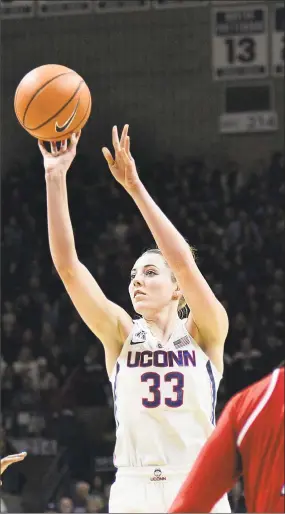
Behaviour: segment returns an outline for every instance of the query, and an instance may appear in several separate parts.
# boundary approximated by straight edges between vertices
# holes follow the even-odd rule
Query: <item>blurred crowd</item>
[[[46,512],[53,513],[59,512],[62,513],[93,513],[108,512],[108,501],[110,490],[110,484],[103,481],[100,475],[95,475],[91,483],[83,481],[79,481],[74,484],[73,487],[69,489],[68,494],[60,497],[57,503],[50,502],[47,507]]]
[[[225,375],[219,392],[218,413],[231,395],[268,372],[281,361],[284,350],[284,200],[285,192],[283,155],[275,153],[268,164],[261,165],[247,177],[236,163],[229,162],[225,169],[215,169],[204,160],[189,158],[180,162],[170,155],[146,167],[139,160],[141,178],[162,209],[189,242],[197,249],[198,265],[219,299],[223,302],[230,318],[230,329],[225,349]],[[77,405],[112,406],[112,395],[104,364],[104,356],[101,345],[79,318],[53,267],[48,246],[43,163],[38,155],[25,170],[18,164],[2,180],[2,325],[1,378],[3,423],[7,434],[15,437],[48,436],[51,431],[57,438],[57,433],[51,421],[68,409],[72,411]],[[102,163],[97,166],[79,153],[68,176],[69,203],[79,257],[94,275],[108,297],[133,313],[127,290],[130,270],[139,254],[154,243],[144,222],[131,200],[110,175]],[[84,478],[75,473],[77,483],[46,510],[64,512],[105,512],[109,485],[99,475]],[[236,495],[240,499],[239,484]]]

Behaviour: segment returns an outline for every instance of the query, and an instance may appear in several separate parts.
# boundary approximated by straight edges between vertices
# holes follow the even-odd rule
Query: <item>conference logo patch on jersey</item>
[[[134,334],[133,336],[130,344],[136,344],[145,342],[146,340],[147,333],[143,330],[140,330],[140,331]]]
[[[178,349],[186,346],[190,344],[191,343],[191,339],[187,336],[185,336],[181,338],[180,339],[173,342],[174,347]]]
[[[150,481],[164,481],[166,480],[166,476],[163,475],[161,470],[160,468],[156,468],[154,471],[154,476],[150,478]]]

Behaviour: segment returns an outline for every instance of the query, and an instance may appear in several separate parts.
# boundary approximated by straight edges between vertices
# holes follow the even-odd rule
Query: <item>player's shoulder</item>
[[[230,400],[229,407],[235,418],[235,424],[237,428],[244,425],[244,424],[255,409],[261,410],[262,404],[266,404],[272,393],[279,379],[283,376],[284,381],[284,368],[282,369],[276,369],[271,373],[260,380],[249,386],[238,393]]]

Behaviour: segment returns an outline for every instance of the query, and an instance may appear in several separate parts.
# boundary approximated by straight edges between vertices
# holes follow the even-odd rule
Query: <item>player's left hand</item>
[[[39,148],[44,160],[44,166],[46,174],[67,173],[76,155],[76,151],[77,145],[81,135],[81,130],[77,133],[73,133],[70,139],[70,143],[68,146],[68,140],[63,140],[60,144],[60,148],[58,148],[56,142],[50,142],[51,152],[47,151],[44,145],[44,141],[38,140],[38,144]]]
[[[128,135],[128,130],[129,126],[125,125],[122,132],[121,138],[119,141],[117,126],[114,126],[112,130],[112,139],[115,155],[114,160],[110,151],[105,147],[101,149],[111,172],[114,177],[126,190],[130,195],[135,190],[140,183],[140,181],[134,160],[130,152],[130,138]]]
[[[0,474],[1,476],[10,465],[23,460],[27,455],[27,453],[25,452],[20,452],[22,453],[10,455],[5,457],[1,459],[0,464]],[[0,482],[0,486],[2,484],[1,480]]]

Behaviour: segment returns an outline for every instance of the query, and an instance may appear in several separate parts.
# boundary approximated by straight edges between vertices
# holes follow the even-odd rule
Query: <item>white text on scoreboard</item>
[[[278,117],[276,111],[265,111],[263,112],[255,112],[222,114],[219,119],[219,129],[220,133],[225,134],[259,133],[264,133],[273,132],[278,130]]]

